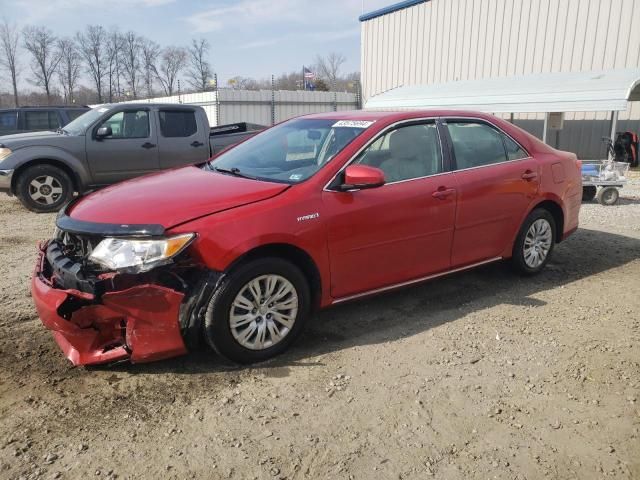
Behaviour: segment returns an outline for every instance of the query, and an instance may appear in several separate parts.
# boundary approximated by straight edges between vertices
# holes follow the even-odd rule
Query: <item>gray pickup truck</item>
[[[203,162],[221,150],[254,134],[263,127],[254,125],[238,124],[210,128],[205,111],[199,106],[139,103],[106,105],[94,108],[55,132],[49,131],[0,136],[0,191],[17,196],[25,207],[35,212],[47,212],[56,211],[73,196],[74,192],[82,193],[127,179],[164,169]]]

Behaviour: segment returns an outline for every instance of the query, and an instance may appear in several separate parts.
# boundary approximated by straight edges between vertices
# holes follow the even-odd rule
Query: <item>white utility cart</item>
[[[583,197],[583,201],[591,201],[595,196],[600,204],[605,205],[614,205],[618,202],[619,194],[618,189],[623,187],[627,182],[627,175],[630,164],[608,160],[599,162],[583,162],[582,169]]]

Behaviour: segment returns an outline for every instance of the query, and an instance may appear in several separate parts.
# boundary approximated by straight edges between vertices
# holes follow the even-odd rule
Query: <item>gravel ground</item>
[[[316,316],[305,335],[290,352],[270,362],[249,368],[230,367],[205,350],[160,363],[84,369],[71,367],[37,319],[29,295],[28,282],[33,265],[36,241],[50,235],[54,216],[28,214],[13,198],[0,200],[0,478],[234,478],[443,479],[640,478],[640,287],[640,178],[625,189],[618,207],[583,204],[580,231],[558,247],[547,271],[532,279],[518,278],[500,263],[392,293],[328,310]]]

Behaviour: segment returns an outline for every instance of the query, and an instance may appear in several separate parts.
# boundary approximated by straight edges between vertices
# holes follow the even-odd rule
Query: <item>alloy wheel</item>
[[[54,177],[49,175],[35,177],[29,184],[29,194],[32,200],[43,205],[52,205],[60,199],[63,193],[63,187],[59,180]]]

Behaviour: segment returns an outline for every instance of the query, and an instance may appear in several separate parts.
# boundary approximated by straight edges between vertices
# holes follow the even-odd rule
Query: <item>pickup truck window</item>
[[[181,110],[161,110],[159,113],[161,135],[166,138],[179,137],[189,137],[197,132],[197,125],[195,113],[194,111]]]
[[[146,110],[139,110],[135,111],[121,111],[114,114],[102,123],[99,127],[111,127],[112,131],[112,135],[106,138],[116,139],[147,138],[150,132],[149,121],[149,112]]]
[[[327,119],[294,119],[265,131],[218,156],[211,164],[212,168],[222,174],[230,174],[268,181],[273,181],[291,184],[299,183],[309,178],[329,162],[373,122],[352,121],[342,121]]]
[[[3,112],[0,112],[0,132],[16,130],[17,128],[17,111],[7,111]]]
[[[23,111],[25,129],[34,131],[41,130],[54,130],[60,127],[57,111],[40,110],[35,111]]]

